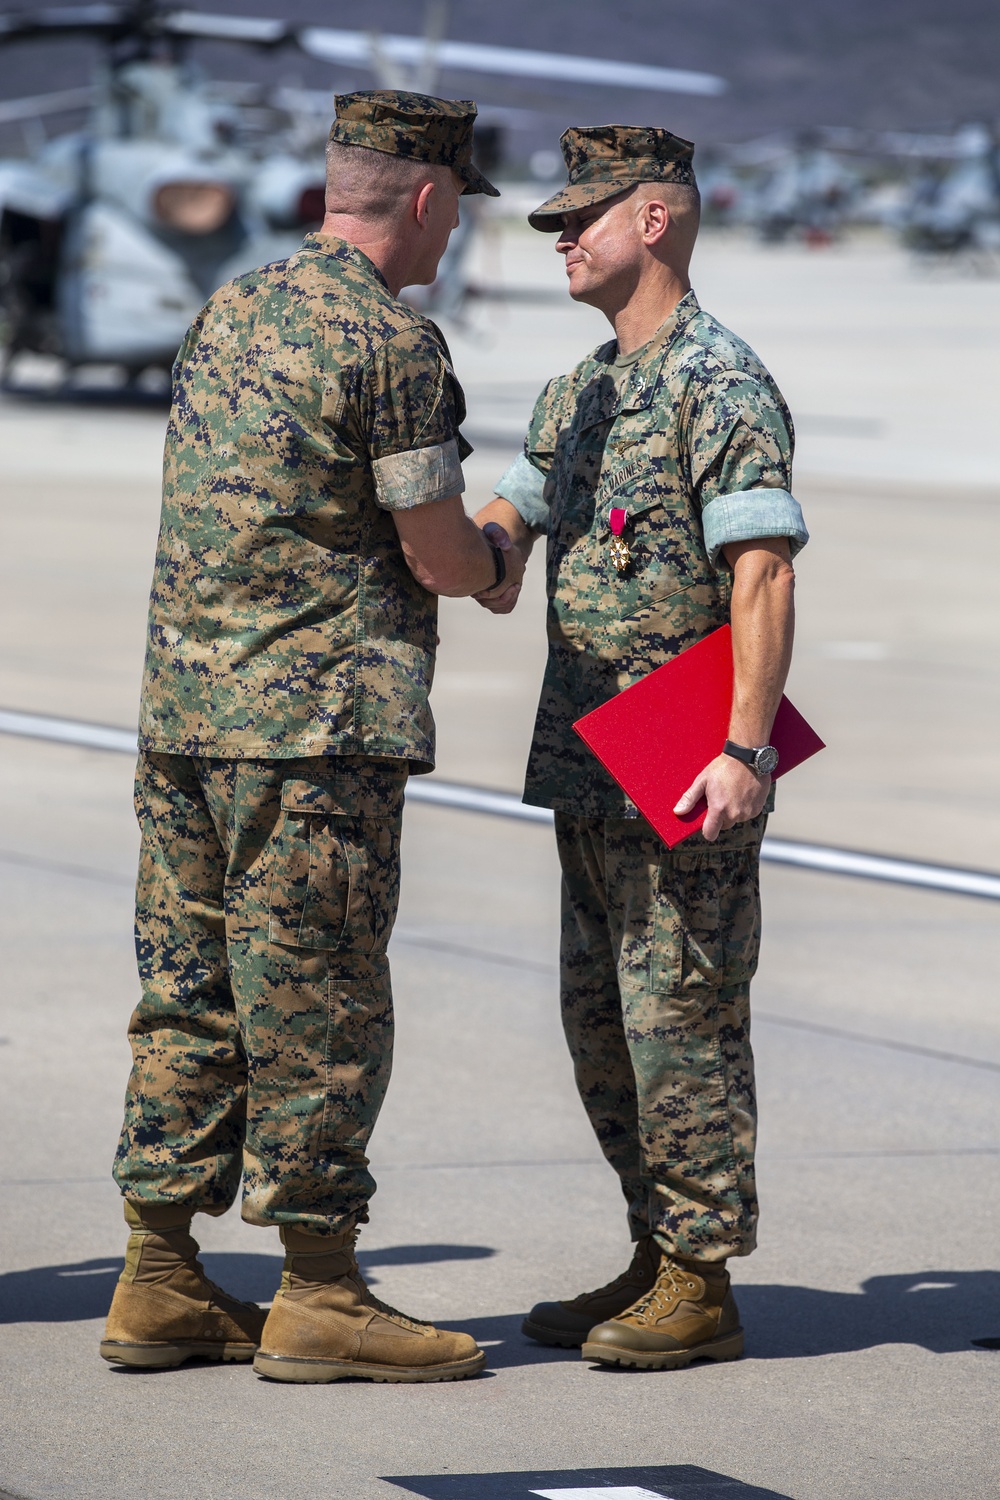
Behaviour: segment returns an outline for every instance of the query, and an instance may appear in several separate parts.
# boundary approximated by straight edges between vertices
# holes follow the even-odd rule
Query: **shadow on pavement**
[[[802,1287],[750,1285],[735,1288],[747,1337],[747,1353],[754,1358],[797,1358],[854,1351],[889,1343],[915,1344],[937,1354],[966,1350],[974,1339],[996,1333],[1000,1300],[1000,1272],[928,1270],[920,1273],[876,1276],[864,1281],[859,1293],[838,1293]]]
[[[958,1272],[934,1271],[869,1278],[858,1293],[842,1293],[782,1285],[747,1285],[735,1288],[747,1339],[747,1356],[754,1359],[794,1359],[856,1351],[884,1344],[913,1344],[934,1353],[966,1352],[977,1340],[980,1348],[991,1348],[990,1338],[998,1332],[1000,1298],[1000,1271]],[[557,1350],[534,1344],[520,1335],[521,1314],[504,1317],[475,1319],[445,1325],[487,1341],[501,1341],[487,1350],[490,1367],[503,1368],[557,1358],[580,1359],[577,1351]]]
[[[485,1349],[488,1370],[497,1370],[551,1362],[580,1362],[580,1350],[544,1346],[526,1338],[521,1331],[524,1312],[490,1317],[479,1317],[461,1321],[435,1319],[439,1326],[451,1331],[468,1333]]]
[[[120,1258],[103,1258],[72,1264],[27,1269],[0,1276],[0,1324],[23,1322],[59,1322],[105,1318],[123,1262]],[[200,1257],[209,1277],[234,1296],[250,1301],[269,1302],[280,1281],[282,1258],[248,1253],[208,1253]],[[466,1245],[428,1244],[362,1250],[357,1258],[369,1284],[378,1285],[378,1280],[371,1268],[487,1258],[496,1253],[491,1247]]]
[[[998,1333],[996,1308],[1000,1305],[1000,1271],[932,1271],[870,1278],[856,1294],[781,1285],[745,1285],[736,1289],[751,1359],[794,1359],[855,1351],[884,1344],[913,1344],[936,1354],[968,1350],[977,1340],[986,1353],[994,1347]],[[0,1324],[23,1322],[65,1322],[104,1318],[123,1262],[117,1258],[102,1258],[71,1264],[34,1268],[0,1275]],[[443,1323],[449,1328],[470,1333],[485,1345],[493,1369],[580,1358],[577,1352],[538,1345],[521,1335],[522,1312]],[[259,1302],[269,1302],[280,1279],[281,1261],[278,1256],[223,1252],[206,1254],[201,1258],[209,1276],[236,1297]],[[425,1264],[490,1257],[496,1252],[486,1246],[427,1244],[363,1250],[358,1258],[369,1284],[378,1285],[375,1267]]]

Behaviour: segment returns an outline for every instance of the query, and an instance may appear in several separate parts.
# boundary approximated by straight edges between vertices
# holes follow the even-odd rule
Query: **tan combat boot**
[[[593,1327],[622,1313],[653,1287],[662,1252],[650,1234],[637,1240],[631,1263],[625,1272],[606,1285],[594,1291],[581,1294],[571,1301],[545,1302],[534,1305],[522,1325],[522,1333],[543,1344],[567,1348],[580,1347]]]
[[[469,1335],[438,1330],[430,1324],[409,1319],[372,1296],[361,1276],[354,1253],[355,1230],[335,1236],[319,1235],[294,1226],[284,1226],[280,1233],[286,1252],[281,1286],[275,1297],[254,1362],[255,1372],[267,1378],[297,1383],[324,1383],[351,1376],[398,1383],[456,1380],[480,1372],[486,1357]]]
[[[625,1311],[592,1329],[582,1347],[583,1357],[603,1363],[645,1369],[679,1369],[700,1358],[727,1362],[743,1355],[743,1333],[726,1266],[663,1255],[653,1288]]]
[[[169,1368],[193,1357],[230,1361],[249,1361],[255,1353],[266,1315],[257,1305],[232,1299],[209,1281],[196,1257],[199,1247],[190,1234],[191,1211],[167,1205],[144,1205],[125,1201],[125,1217],[130,1229],[124,1270],[116,1287],[100,1352],[106,1361],[142,1368]]]

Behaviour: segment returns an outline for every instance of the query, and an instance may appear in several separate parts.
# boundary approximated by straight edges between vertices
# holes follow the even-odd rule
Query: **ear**
[[[430,202],[436,186],[432,181],[427,181],[420,189],[414,202],[414,213],[417,221],[421,228],[426,227],[430,209]]]
[[[671,219],[670,210],[663,201],[652,199],[644,203],[640,217],[640,230],[644,243],[650,247],[661,243],[669,230]]]

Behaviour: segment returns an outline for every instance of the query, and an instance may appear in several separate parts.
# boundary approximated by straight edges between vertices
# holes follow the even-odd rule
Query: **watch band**
[[[723,753],[732,757],[753,768],[756,760],[756,749],[742,746],[727,739],[724,744]]]
[[[724,744],[723,753],[729,755],[745,764],[758,776],[770,775],[776,768],[779,758],[777,750],[771,745],[756,747],[745,747],[727,739]]]

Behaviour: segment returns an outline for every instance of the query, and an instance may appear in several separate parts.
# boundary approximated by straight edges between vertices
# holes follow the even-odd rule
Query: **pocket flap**
[[[356,779],[346,776],[335,783],[320,784],[301,780],[288,780],[281,787],[281,809],[293,812],[352,817],[361,816],[362,788]]]
[[[629,520],[654,508],[664,505],[666,497],[660,489],[654,475],[650,474],[635,482],[616,489],[602,488],[598,495],[598,503],[600,507],[600,528],[604,533],[610,530],[610,508],[615,507],[627,510]]]
[[[398,816],[407,777],[406,762],[402,762],[380,766],[371,764],[349,765],[331,769],[322,781],[290,778],[283,783],[281,791],[281,808],[288,812],[347,818],[380,819]]]

